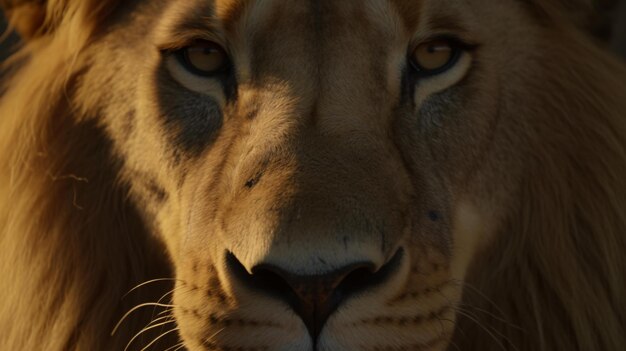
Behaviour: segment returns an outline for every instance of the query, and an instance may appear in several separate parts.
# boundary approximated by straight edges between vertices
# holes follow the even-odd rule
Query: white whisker
[[[170,333],[175,332],[179,330],[179,328],[175,328],[161,334],[157,337],[151,342],[139,351],[145,351],[151,346],[157,342],[157,341],[165,336]]]
[[[165,351],[172,351],[179,350],[183,345],[184,347],[184,342],[180,342],[164,350]]]
[[[122,299],[124,298],[131,293],[139,288],[152,283],[163,281],[175,281],[184,283],[184,281],[174,278],[157,278],[159,279],[154,279],[141,283],[137,285],[131,289],[125,294],[123,295]]]
[[[130,341],[129,341],[123,351],[127,351],[130,346],[133,342],[135,340],[142,334],[149,330],[165,325],[175,322],[176,321],[170,320],[166,320],[168,321],[163,322],[150,326],[144,328],[132,337]]]
[[[134,307],[125,314],[115,326],[113,330],[110,335],[112,336],[115,334],[119,327],[122,323],[130,314],[139,309],[143,307],[152,306],[163,307],[168,308],[175,307],[175,305],[165,304],[150,302],[148,303],[143,303]]]

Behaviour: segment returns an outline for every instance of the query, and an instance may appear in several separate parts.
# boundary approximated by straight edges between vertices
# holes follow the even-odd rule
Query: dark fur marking
[[[166,201],[168,197],[168,193],[153,180],[151,180],[146,183],[146,188],[155,200],[159,203]]]
[[[407,66],[402,70],[401,81],[400,106],[410,106],[414,111],[415,107],[415,103],[414,98],[416,87],[417,82],[416,75],[411,73],[411,68]]]
[[[228,75],[224,76],[222,80],[223,88],[225,96],[228,102],[232,104],[236,102],[238,98],[238,84],[236,75],[234,71],[235,68],[232,68]]]
[[[123,141],[127,141],[133,133],[135,129],[136,125],[136,110],[133,108],[125,113],[123,118],[122,129],[120,132],[121,137]]]
[[[232,347],[219,344],[207,339],[202,340],[202,344],[207,351],[241,351],[266,351],[270,349],[267,347],[241,347],[243,346]]]
[[[441,289],[442,289],[450,285],[449,281],[431,287],[425,288],[421,290],[415,291],[409,291],[402,294],[395,299],[394,302],[401,302],[405,300],[414,300],[419,298],[437,293],[442,295]]]
[[[249,109],[246,113],[246,119],[251,120],[253,120],[258,116],[260,108],[260,103],[257,101],[255,101],[249,108]]]
[[[222,128],[223,118],[222,111],[217,101],[208,96],[187,90],[162,70],[155,76],[158,83],[156,84],[159,104],[160,114],[163,118],[166,134],[170,136],[173,143],[188,152],[197,155],[205,149],[216,139],[218,132]]]
[[[127,176],[134,187],[143,192],[145,192],[141,195],[146,195],[157,203],[157,205],[162,203],[166,201],[169,197],[168,193],[158,182],[155,178],[147,174],[137,171],[129,171]]]
[[[176,167],[180,165],[184,157],[184,152],[178,149],[173,149],[171,153],[171,159],[170,164],[172,167]]]
[[[216,298],[220,304],[224,304],[224,303],[228,302],[228,297],[221,291],[219,289],[215,289],[209,288],[210,289],[206,289],[206,294],[207,298]]]
[[[276,323],[268,322],[262,322],[255,320],[251,320],[239,318],[234,318],[218,316],[217,314],[211,313],[207,318],[207,322],[211,325],[219,325],[228,327],[229,326],[235,325],[239,327],[257,327],[261,326],[272,327],[280,327],[280,325]]]
[[[263,175],[263,172],[259,172],[251,178],[245,183],[245,187],[249,189],[253,188],[254,186],[258,184]]]
[[[428,217],[431,221],[435,222],[440,220],[441,218],[441,217],[440,213],[434,210],[432,210],[428,212]]]
[[[451,310],[452,306],[444,306],[438,310],[432,311],[427,314],[422,314],[410,317],[381,316],[363,320],[358,323],[354,323],[353,326],[358,326],[359,324],[374,325],[408,325],[406,324],[417,325],[436,320],[442,317]]]

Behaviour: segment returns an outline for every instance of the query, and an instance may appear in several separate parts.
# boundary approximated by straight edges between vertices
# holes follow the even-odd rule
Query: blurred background
[[[624,58],[626,58],[626,0],[594,0],[596,12],[591,16],[586,13],[580,15],[581,23],[585,23],[591,33],[599,38],[612,50]],[[19,40],[16,35],[6,31],[7,23],[0,10],[0,62],[8,56]]]

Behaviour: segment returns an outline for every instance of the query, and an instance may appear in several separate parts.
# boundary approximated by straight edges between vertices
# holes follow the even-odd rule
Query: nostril
[[[374,263],[368,262],[358,262],[324,274],[316,275],[298,275],[271,264],[261,264],[252,268],[252,275],[248,273],[243,266],[231,252],[227,256],[227,264],[239,279],[253,289],[271,295],[288,303],[304,322],[311,336],[315,341],[330,315],[349,297],[368,288],[383,283],[392,272],[396,270],[400,263],[402,256],[402,250],[398,250],[392,259],[376,272]]]
[[[374,267],[373,263],[356,263],[325,274],[315,275],[296,275],[272,265],[260,265],[253,268],[252,279],[256,281],[258,286],[262,287],[288,303],[304,322],[312,338],[316,339],[329,316],[330,316],[349,294],[351,289],[356,284],[342,284],[347,277],[351,277],[350,281],[360,281],[365,277],[373,274]]]
[[[402,260],[403,254],[403,250],[399,249],[390,260],[377,271],[359,269],[352,272],[344,278],[337,290],[347,292],[349,296],[384,283],[392,273],[398,270]]]

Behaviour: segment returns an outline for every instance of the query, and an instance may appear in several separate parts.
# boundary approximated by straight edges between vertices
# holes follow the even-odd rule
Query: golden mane
[[[43,35],[26,46],[4,66],[10,76],[0,103],[0,273],[6,284],[0,293],[0,349],[19,350],[93,349],[95,344],[107,350],[122,349],[128,339],[149,320],[151,311],[135,314],[120,338],[110,338],[111,329],[125,311],[144,301],[154,301],[171,286],[165,284],[157,289],[141,288],[142,295],[119,299],[136,284],[153,278],[170,277],[168,262],[154,257],[165,257],[160,243],[149,234],[127,197],[127,187],[116,174],[120,166],[95,119],[75,109],[71,94],[82,69],[89,64],[76,55],[98,28],[94,20],[75,14],[88,13],[98,1],[73,2],[61,25],[58,14],[47,17],[47,27],[58,27],[53,35]],[[531,104],[523,110],[549,122],[527,127],[526,134],[532,155],[513,201],[513,210],[503,215],[498,237],[476,257],[467,281],[461,314],[453,341],[460,350],[622,350],[626,345],[626,121],[626,70],[620,62],[592,45],[573,30],[546,26],[546,36],[553,36],[551,52],[558,56],[538,57],[533,67],[543,69],[535,75],[545,78],[534,85],[518,87],[520,95]],[[515,150],[502,150],[502,157],[515,157]],[[500,138],[516,138],[503,130]]]
[[[149,301],[157,301],[162,294],[172,288],[168,282],[140,288],[140,292],[121,298],[134,286],[149,279],[171,277],[167,262],[154,257],[166,257],[163,247],[144,228],[134,208],[128,201],[127,188],[118,178],[119,160],[113,158],[109,143],[91,115],[75,118],[81,114],[72,107],[70,98],[84,62],[77,62],[76,56],[98,25],[93,19],[78,15],[100,8],[106,1],[69,2],[73,7],[58,11],[71,14],[53,35],[44,35],[30,42],[4,64],[8,89],[0,99],[0,242],[0,271],[8,287],[0,292],[0,349],[31,350],[92,350],[96,345],[105,349],[123,349],[127,341],[150,320],[153,309],[133,314],[114,339],[110,335],[114,325],[124,313],[134,306]],[[60,15],[54,12],[46,21],[52,21]]]
[[[546,42],[555,46],[546,50],[551,56],[540,56],[528,66],[541,72],[519,71],[536,77],[535,85],[516,88],[527,105],[519,110],[533,115],[542,122],[527,126],[525,138],[532,141],[529,145],[531,158],[527,160],[524,176],[512,202],[512,209],[503,217],[498,235],[488,248],[477,255],[467,280],[461,315],[454,340],[461,350],[622,350],[626,345],[626,141],[626,70],[622,62],[598,48],[565,23],[551,23],[559,16],[553,15],[549,19],[538,17],[545,25]]]

